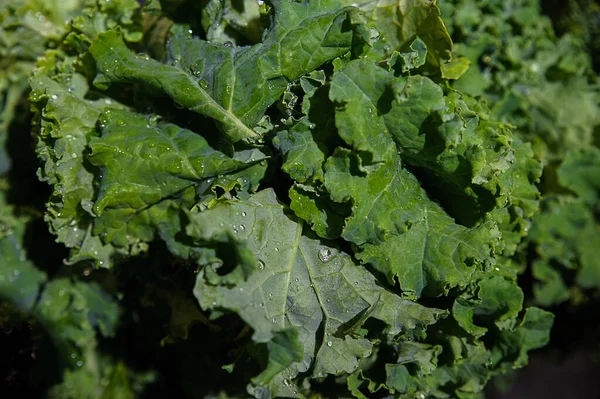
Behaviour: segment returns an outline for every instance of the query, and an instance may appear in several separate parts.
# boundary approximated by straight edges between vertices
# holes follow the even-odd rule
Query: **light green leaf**
[[[207,40],[213,43],[223,44],[228,43],[235,44],[239,41],[243,42],[248,41],[255,43],[260,41],[264,27],[261,18],[261,7],[258,1],[252,0],[235,1],[227,0],[210,0],[206,6],[202,8],[202,25],[206,33]]]
[[[427,47],[427,61],[433,66],[438,67],[451,58],[452,41],[440,16],[440,11],[435,1],[419,0],[391,0],[355,2],[344,0],[344,4],[355,5],[365,13],[369,25],[374,27],[383,35],[383,39],[389,46],[391,51],[403,51],[417,36],[421,38]]]

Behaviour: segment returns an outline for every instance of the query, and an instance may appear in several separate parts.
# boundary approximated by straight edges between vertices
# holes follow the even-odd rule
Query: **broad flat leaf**
[[[416,178],[403,168],[399,158],[384,164],[376,171],[364,176],[354,175],[352,165],[357,162],[353,154],[346,150],[339,150],[326,162],[325,185],[335,202],[352,202],[352,215],[346,219],[342,237],[359,246],[356,256],[364,262],[371,264],[385,275],[391,283],[399,282],[401,288],[410,295],[420,296],[423,289],[429,295],[435,296],[457,285],[464,286],[474,272],[493,260],[490,254],[496,232],[489,223],[470,229],[457,224],[436,204],[429,200]]]
[[[218,122],[225,135],[233,142],[243,139],[252,139],[260,137],[253,129],[268,107],[274,103],[285,91],[288,83],[348,51],[352,40],[352,30],[347,28],[349,8],[340,8],[336,1],[321,0],[300,2],[274,1],[275,12],[273,25],[264,38],[263,42],[250,47],[231,47],[213,44],[179,35],[172,38],[168,47],[169,60],[167,64],[134,55],[125,45],[119,34],[114,31],[99,35],[90,48],[90,52],[95,58],[99,73],[95,81],[97,85],[118,82],[140,82],[165,92],[179,105],[212,118]]]
[[[245,280],[232,287],[212,284],[207,279],[210,264],[198,274],[195,293],[203,309],[227,309],[236,312],[254,330],[253,339],[258,342],[270,342],[276,332],[289,328],[298,329],[298,341],[303,347],[303,358],[285,371],[287,380],[310,369],[314,377],[353,371],[360,360],[371,353],[372,345],[370,341],[351,332],[370,316],[387,323],[386,332],[392,335],[433,323],[444,312],[425,308],[411,301],[403,299],[381,288],[370,273],[355,264],[348,255],[315,239],[302,235],[303,226],[287,216],[284,207],[277,202],[273,190],[264,190],[243,201],[235,200],[218,203],[214,208],[193,215],[186,232],[199,241],[208,243],[224,234],[232,235],[245,244],[255,257],[256,270]]]
[[[104,239],[119,246],[127,246],[138,241],[151,241],[156,227],[162,232],[165,242],[172,238],[167,230],[174,234],[179,227],[178,210],[183,203],[191,207],[196,188],[204,184],[206,190],[217,176],[229,174],[248,167],[267,158],[258,148],[236,151],[233,157],[211,147],[202,136],[172,124],[157,123],[156,119],[122,110],[108,109],[99,118],[102,136],[91,140],[89,144],[92,152],[88,157],[89,161],[100,168],[102,175],[98,195],[92,211],[100,218],[95,221],[94,234],[104,234]]]

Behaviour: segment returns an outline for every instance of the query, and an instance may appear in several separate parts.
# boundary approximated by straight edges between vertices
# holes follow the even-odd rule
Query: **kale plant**
[[[567,300],[568,283],[590,290],[598,286],[600,268],[592,239],[598,231],[598,90],[582,41],[573,36],[555,37],[535,2],[439,1],[411,0],[350,2],[346,0],[210,0],[200,1],[73,0],[51,3],[29,0],[9,0],[0,10],[0,278],[2,331],[19,332],[23,322],[31,328],[36,358],[24,378],[10,362],[6,368],[38,394],[51,398],[131,398],[162,397],[203,398],[480,398],[489,379],[526,365],[529,351],[547,344],[554,315],[538,307]],[[530,266],[538,282],[529,308],[516,278]],[[576,272],[571,281],[557,277],[556,261]],[[533,263],[525,252],[532,247],[537,254]]]

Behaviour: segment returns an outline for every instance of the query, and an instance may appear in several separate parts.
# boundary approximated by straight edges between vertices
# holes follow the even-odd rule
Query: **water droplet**
[[[242,224],[242,225],[239,226],[240,230],[243,231],[246,229],[246,226]]]
[[[246,217],[247,215],[247,213],[246,212],[242,212],[241,215],[242,217]]]
[[[278,252],[279,250],[278,246],[277,248],[276,246],[274,249],[275,252]]]
[[[297,278],[296,277],[294,281],[296,282],[299,282],[299,279]]]
[[[212,306],[216,306],[217,305],[216,301],[213,301],[212,304]]]
[[[204,89],[208,89],[209,85],[205,80],[200,80],[199,83],[200,87]]]
[[[272,323],[276,323],[277,322],[276,318],[273,318],[272,321]]]
[[[269,299],[272,299],[273,298],[273,294],[271,293],[269,293],[268,297],[269,295]]]
[[[332,345],[332,341],[328,341],[327,344],[328,347],[331,347]]]
[[[322,248],[318,253],[318,257],[321,261],[325,263],[330,261],[333,255],[333,251],[331,249],[327,248]]]
[[[226,41],[223,45],[226,47],[233,47],[233,43],[230,41]]]
[[[74,353],[72,353],[71,356],[72,359],[75,359],[76,358],[76,354]]]
[[[264,303],[261,302],[259,306],[262,307],[266,306],[264,304]]]
[[[76,361],[78,362],[76,363],[78,367],[82,367],[83,363],[81,360],[80,361]]]
[[[59,99],[58,98],[58,96],[54,94],[51,96],[52,101],[53,100]]]
[[[261,269],[261,271],[265,269],[265,263],[261,260],[258,261],[258,267],[260,271]]]

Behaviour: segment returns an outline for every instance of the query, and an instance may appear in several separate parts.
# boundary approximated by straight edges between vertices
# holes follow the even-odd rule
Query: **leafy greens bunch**
[[[56,380],[43,380],[49,397],[141,397],[152,392],[187,397],[323,398],[327,397],[478,398],[489,378],[527,364],[527,352],[547,343],[553,314],[535,307],[524,308],[515,263],[539,205],[538,184],[544,165],[529,143],[528,119],[513,108],[515,119],[505,118],[492,101],[505,95],[500,88],[471,90],[475,69],[469,44],[455,48],[435,2],[416,0],[353,3],[345,0],[289,1],[137,2],[133,0],[71,1],[52,4],[14,0],[2,9],[0,47],[8,62],[2,66],[0,143],[28,135],[30,123],[37,139],[38,177],[52,188],[42,216],[61,247],[67,249],[63,265],[48,266],[31,252],[29,232],[42,217],[32,203],[16,200],[11,145],[0,157],[3,175],[0,220],[0,294],[7,302],[0,315],[7,326],[26,319],[45,334],[37,340],[53,349],[35,367],[59,366]],[[18,121],[14,108],[28,90],[25,80],[29,73],[31,120]],[[573,190],[587,202],[587,183],[578,180]],[[548,138],[550,152],[560,158],[562,147]],[[495,91],[488,105],[477,97]],[[32,36],[27,49],[18,38]]]
[[[600,115],[598,79],[592,68],[590,56],[583,49],[593,41],[594,24],[579,24],[568,33],[558,38],[554,35],[550,20],[540,14],[540,4],[536,1],[488,1],[481,4],[466,0],[446,1],[443,7],[455,43],[454,52],[470,60],[474,66],[452,85],[456,89],[484,99],[488,102],[493,117],[516,126],[518,135],[532,142],[537,156],[544,164],[543,180],[539,186],[543,194],[542,211],[537,216],[514,264],[518,268],[530,267],[533,278],[533,302],[545,307],[561,304],[566,301],[577,305],[597,300],[600,287],[600,264],[596,242],[599,231],[600,152],[599,147]],[[582,4],[568,1],[570,12],[562,23],[573,23]],[[598,15],[588,3],[590,20]],[[532,248],[537,256],[527,255]]]

